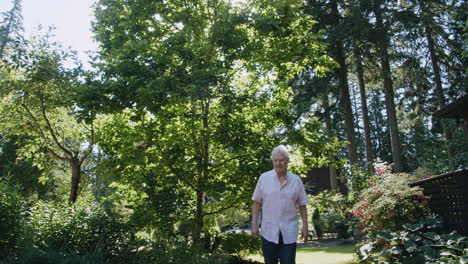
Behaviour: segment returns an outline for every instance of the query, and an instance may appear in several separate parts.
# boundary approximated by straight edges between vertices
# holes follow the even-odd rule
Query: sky
[[[22,10],[24,31],[26,38],[36,31],[41,24],[45,29],[49,26],[56,26],[54,32],[57,40],[62,43],[66,47],[70,47],[78,52],[78,56],[86,68],[90,66],[87,64],[88,56],[85,52],[97,50],[97,43],[92,39],[91,22],[94,18],[91,6],[96,0],[22,0]],[[12,0],[0,0],[0,12],[8,11],[12,6]]]

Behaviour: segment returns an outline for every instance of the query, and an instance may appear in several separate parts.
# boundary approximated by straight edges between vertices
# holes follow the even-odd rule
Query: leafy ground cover
[[[323,247],[305,247],[297,249],[296,259],[296,263],[299,264],[317,263],[326,264],[349,264],[353,263],[353,255],[354,245],[347,245],[345,246]],[[249,259],[262,262],[263,258],[259,255],[252,255],[247,258]]]

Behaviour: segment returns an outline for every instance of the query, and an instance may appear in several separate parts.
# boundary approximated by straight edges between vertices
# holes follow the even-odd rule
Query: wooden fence
[[[415,182],[409,185],[414,186],[421,186],[424,190],[424,194],[430,196],[429,206],[433,212],[443,217],[445,226],[448,231],[457,230],[460,234],[468,235],[468,170],[462,170]]]

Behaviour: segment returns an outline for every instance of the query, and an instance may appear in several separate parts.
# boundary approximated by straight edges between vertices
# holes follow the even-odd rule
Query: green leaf
[[[430,229],[436,229],[442,227],[443,223],[443,218],[441,217],[437,217],[433,219],[427,221],[427,227]]]
[[[468,256],[466,255],[465,255],[461,257],[460,260],[460,264],[467,264],[468,262]]]
[[[413,241],[416,241],[417,242],[421,240],[421,238],[422,240],[421,235],[411,233],[407,235],[407,238]]]
[[[419,230],[423,228],[425,226],[421,223],[418,223],[414,224],[407,224],[403,225],[404,230],[405,229],[413,232]]]
[[[410,253],[412,253],[416,251],[417,251],[418,247],[417,248],[417,244],[410,240],[408,240],[404,242],[404,246],[406,250]]]
[[[377,235],[378,238],[381,238],[385,240],[386,241],[391,241],[393,238],[392,234],[390,232],[382,231],[381,233],[380,231]]]
[[[440,256],[453,256],[455,255],[452,251],[448,250],[441,250],[440,252]]]
[[[426,262],[424,255],[419,253],[415,257],[411,259],[411,264],[425,264]]]
[[[427,233],[423,233],[423,236],[430,239],[434,241],[436,241],[440,240],[440,235],[436,234],[438,233],[432,232],[425,232]]]
[[[391,248],[391,253],[394,255],[400,255],[403,251],[403,249],[399,247],[395,246]]]
[[[423,245],[426,246],[430,246],[434,245],[434,241],[426,239],[423,240]]]
[[[428,260],[436,260],[438,258],[438,254],[437,250],[436,250],[431,247],[425,247],[424,250],[424,255],[427,261]]]
[[[378,260],[383,261],[390,260],[390,258],[392,255],[392,251],[390,250],[385,250],[381,252],[378,257]]]

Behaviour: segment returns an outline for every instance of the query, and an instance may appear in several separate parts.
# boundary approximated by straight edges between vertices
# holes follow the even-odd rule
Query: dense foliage
[[[441,232],[442,223],[442,219],[438,217],[436,218],[422,218],[417,222],[413,224],[405,224],[402,229],[393,232],[387,231],[383,231],[379,232],[375,240],[360,247],[358,253],[360,259],[360,263],[413,263],[418,264],[429,263],[467,263],[468,259],[468,237],[458,234],[454,231],[449,234]]]
[[[317,195],[311,197],[310,201],[311,209],[311,213],[310,215],[312,224],[318,238],[322,237],[324,233],[336,233],[338,238],[348,238],[351,236],[353,223],[352,222],[351,215],[348,213],[352,205],[352,201],[340,193],[327,191],[323,191]]]
[[[410,178],[409,175],[401,173],[391,173],[385,164],[376,164],[376,174],[369,178],[370,183],[369,187],[364,190],[352,208],[352,214],[358,219],[361,224],[362,231],[372,238],[380,230],[398,230],[404,224],[417,222],[421,216],[426,216],[429,214],[428,201],[429,197],[424,196],[420,187],[410,187],[408,184]]]
[[[303,176],[313,167],[330,167],[330,186],[334,191],[321,193],[311,199],[309,216],[317,234],[336,233],[342,239],[356,233],[356,220],[366,238],[374,241],[362,249],[361,256],[364,262],[445,261],[466,261],[466,238],[453,234],[426,233],[434,220],[417,220],[429,212],[423,190],[407,186],[410,181],[453,170],[467,168],[468,142],[461,124],[432,117],[433,112],[467,93],[467,2],[459,0],[430,1],[348,0],[253,0],[235,4],[229,0],[157,1],[100,0],[95,2],[92,29],[99,48],[91,59],[91,70],[85,71],[73,52],[54,40],[52,31],[42,31],[28,39],[22,37],[21,0],[12,0],[12,9],[0,14],[0,259],[8,263],[236,263],[242,256],[258,251],[259,245],[245,234],[226,232],[248,227],[251,194],[258,176],[271,168],[270,151],[275,145],[286,144],[291,151],[290,170]],[[379,159],[394,165],[392,171],[387,167],[372,166]],[[336,193],[340,184],[348,190],[349,197]]]
[[[19,194],[17,187],[12,185],[4,180],[0,180],[0,256],[14,256],[18,254],[19,249],[23,243],[22,238],[22,217],[23,209],[22,198]]]
[[[113,186],[140,194],[139,208],[150,207],[155,217],[148,224],[166,236],[174,236],[173,226],[179,221],[190,221],[193,225],[191,242],[198,241],[204,232],[212,228],[208,218],[249,201],[257,176],[270,167],[267,160],[271,147],[288,138],[299,158],[298,167],[302,169],[313,164],[328,164],[327,155],[336,151],[337,140],[327,140],[318,133],[320,126],[317,119],[308,119],[296,124],[291,114],[291,92],[286,80],[306,67],[313,67],[322,72],[332,63],[324,54],[324,45],[314,34],[302,34],[314,25],[311,17],[300,12],[301,1],[250,2],[251,6],[235,9],[226,1],[160,2],[140,2],[100,1],[96,6],[96,21],[93,27],[101,47],[99,69],[103,74],[91,81],[104,83],[102,93],[108,96],[94,97],[95,89],[81,98],[86,108],[91,103],[110,106],[111,114],[106,107],[91,109],[103,119],[98,141],[107,158],[100,163],[108,168],[106,177],[112,176]]]

